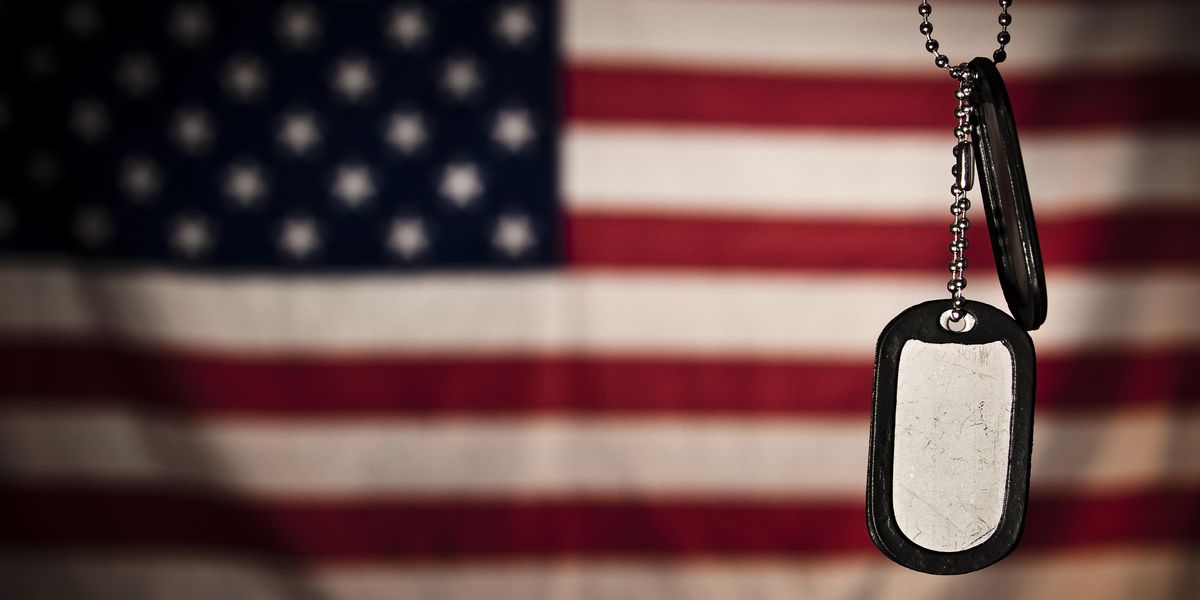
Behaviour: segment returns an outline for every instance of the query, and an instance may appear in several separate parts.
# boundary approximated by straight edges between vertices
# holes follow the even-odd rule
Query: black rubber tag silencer
[[[1015,320],[1027,331],[1037,330],[1046,321],[1047,299],[1044,270],[1028,185],[1011,104],[1002,78],[994,63],[989,58],[979,57],[969,63],[970,69],[978,75],[972,85],[971,103],[974,108],[975,132],[973,139],[978,176],[993,253],[1004,297]]]

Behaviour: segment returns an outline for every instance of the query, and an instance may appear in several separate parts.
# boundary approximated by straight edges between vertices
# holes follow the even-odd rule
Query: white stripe
[[[393,354],[567,352],[585,354],[743,355],[863,359],[872,356],[877,334],[894,315],[913,304],[945,295],[941,276],[873,276],[651,273],[631,274],[596,272],[532,275],[457,275],[321,277],[187,275],[163,271],[89,270],[32,262],[0,265],[0,331],[72,335],[103,335],[143,343],[234,353],[290,353],[322,356],[371,353]],[[1130,348],[1191,345],[1200,342],[1200,279],[1194,271],[1093,274],[1074,271],[1048,274],[1051,319],[1035,336],[1040,356],[1103,347]],[[969,290],[974,298],[1005,306],[996,286],[974,285]]]
[[[1058,553],[1022,552],[980,572],[954,577],[933,577],[897,567],[878,554],[839,558],[797,558],[766,560],[566,560],[493,563],[364,563],[352,565],[305,566],[303,571],[224,557],[64,553],[29,553],[0,556],[0,587],[21,600],[168,600],[217,598],[271,600],[318,598],[325,600],[365,600],[407,598],[437,598],[443,600],[502,600],[557,599],[622,600],[650,598],[681,600],[728,600],[738,598],[793,600],[797,598],[900,600],[970,597],[974,600],[1059,600],[1063,598],[1164,600],[1187,597],[1191,577],[1200,567],[1200,552],[1147,546]]]
[[[122,409],[53,410],[9,407],[0,412],[0,439],[4,440],[0,471],[9,480],[71,482],[85,480],[186,485],[233,490],[266,497],[539,496],[623,496],[712,494],[746,496],[778,495],[859,499],[866,475],[867,420],[842,418],[717,420],[699,418],[662,420],[629,418],[466,420],[271,420],[230,418],[183,421],[134,414]],[[1053,414],[1040,418],[1035,431],[1034,479],[1037,490],[1088,490],[1200,483],[1200,413],[1160,410],[1089,415]]]
[[[944,134],[866,134],[850,132],[805,132],[773,133],[704,128],[654,128],[588,125],[571,127],[565,138],[563,159],[565,195],[575,210],[665,211],[857,216],[917,215],[940,216],[946,211],[938,200],[949,195],[950,145]],[[1196,194],[1200,186],[1200,135],[1159,133],[1154,135],[1105,132],[1089,134],[1022,136],[1022,151],[1038,216],[1152,206],[1200,209]]]
[[[564,38],[570,61],[638,63],[813,71],[896,73],[929,78],[942,77],[923,48],[924,39],[917,32],[916,3],[877,1],[856,3],[828,1],[780,2],[776,0],[571,0],[567,1]],[[1153,62],[1190,63],[1200,62],[1200,37],[1195,35],[1194,24],[1200,21],[1200,11],[1194,3],[1173,2],[1078,2],[1022,3],[1014,13],[1006,74],[1104,68]],[[975,56],[990,56],[996,45],[995,7],[967,2],[937,4],[932,18],[943,50],[955,61],[966,61]]]

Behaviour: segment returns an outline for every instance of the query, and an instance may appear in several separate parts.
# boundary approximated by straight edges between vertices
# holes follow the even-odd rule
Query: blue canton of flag
[[[560,257],[556,189],[557,63],[553,4],[475,0],[444,2],[358,2],[329,3],[211,2],[125,2],[116,11],[85,2],[5,3],[0,21],[2,172],[0,179],[0,241],[7,250],[204,267],[335,269],[424,268],[551,265]]]

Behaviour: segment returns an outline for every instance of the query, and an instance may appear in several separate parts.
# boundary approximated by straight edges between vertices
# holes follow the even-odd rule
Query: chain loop
[[[955,72],[956,68],[950,66],[951,60],[940,51],[940,44],[933,36],[933,25],[930,19],[932,8],[928,0],[923,0],[918,6],[918,13],[922,18],[919,28],[920,33],[926,36],[925,50],[934,55],[934,65],[940,68],[949,70],[952,77],[958,80],[958,76]],[[993,54],[993,61],[998,64],[1004,62],[1007,57],[1005,47],[1012,39],[1007,29],[1012,22],[1012,18],[1008,11],[1013,0],[998,0],[1001,10],[997,20],[1001,27],[1001,31],[996,36],[999,47]]]

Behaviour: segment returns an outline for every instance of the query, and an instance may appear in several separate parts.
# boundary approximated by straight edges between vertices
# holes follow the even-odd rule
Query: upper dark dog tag
[[[891,559],[911,569],[936,574],[961,574],[986,567],[1007,555],[1016,546],[1023,527],[1030,471],[1035,373],[1034,350],[1029,335],[1008,315],[990,305],[967,301],[962,333],[948,330],[951,300],[936,300],[915,306],[898,315],[881,334],[877,350],[867,493],[867,525],[875,545]]]
[[[972,104],[975,108],[976,134],[974,138],[980,185],[995,260],[1005,298],[1012,314],[1025,330],[1036,330],[1046,319],[1047,302],[1043,266],[1027,181],[1010,102],[1002,79],[992,60],[981,57],[970,62],[969,67],[979,76],[973,83]]]

